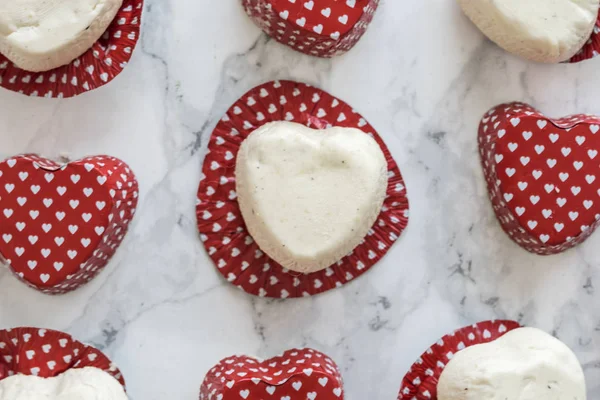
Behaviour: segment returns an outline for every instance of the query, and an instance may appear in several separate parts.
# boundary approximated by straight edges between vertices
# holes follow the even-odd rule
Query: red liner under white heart
[[[93,367],[103,370],[115,378],[125,389],[125,382],[120,371],[102,352],[90,346],[85,345],[75,340],[69,335],[62,332],[46,329],[24,327],[11,329],[0,330],[0,380],[16,374],[33,375],[45,378],[55,377],[68,370],[76,368]]]
[[[574,56],[573,56],[569,62],[574,63],[583,61],[594,58],[600,54],[600,11],[599,16],[597,20],[592,33],[589,39],[578,53]]]
[[[451,334],[445,336],[439,340],[424,353],[411,368],[403,380],[398,396],[398,400],[437,400],[437,389],[438,381],[445,367],[455,353],[471,346],[492,342],[508,332],[521,327],[519,323],[512,321],[505,321],[500,320],[481,322],[458,330]]]
[[[124,0],[121,8],[105,33],[87,52],[69,64],[49,71],[36,73],[22,70],[10,62],[7,58],[0,54],[0,86],[12,91],[35,97],[60,98],[72,97],[100,87],[108,83],[121,73],[130,59],[139,39],[143,6],[143,0]]]
[[[230,283],[253,295],[278,298],[309,296],[339,287],[355,279],[366,272],[384,256],[408,224],[408,202],[406,188],[399,169],[383,141],[369,123],[346,103],[319,89],[304,84],[288,81],[267,82],[253,89],[240,98],[228,111],[218,124],[211,137],[203,167],[203,178],[198,189],[197,218],[201,239],[218,270]],[[252,131],[269,122],[283,120],[296,122],[317,129],[323,129],[331,126],[354,127],[373,136],[383,151],[388,163],[388,190],[381,214],[363,242],[349,255],[325,270],[308,274],[293,273],[283,268],[261,251],[249,234],[243,220],[237,200],[235,177],[236,156],[242,142]]]
[[[353,47],[360,39],[368,27],[379,4],[379,0],[300,0],[296,1],[282,0],[241,0],[244,8],[247,13],[261,29],[281,43],[306,54],[321,57],[331,57],[345,53]]]
[[[544,255],[554,254],[571,248],[587,239],[599,224],[600,216],[600,159],[597,155],[600,148],[600,117],[586,115],[578,115],[557,119],[548,118],[532,107],[522,103],[512,103],[498,106],[488,112],[483,118],[479,128],[479,144],[482,163],[491,201],[495,212],[503,228],[514,241],[528,251]]]
[[[200,400],[241,400],[338,400],[344,398],[342,379],[338,368],[334,361],[324,354],[312,349],[295,349],[286,351],[283,355],[266,360],[259,360],[255,358],[244,356],[232,356],[221,361],[208,372],[201,386],[200,393]]]
[[[123,161],[107,156],[95,156],[62,165],[35,155],[21,155],[0,162],[0,257],[20,279],[32,287],[45,293],[60,294],[74,290],[95,277],[106,265],[122,241],[137,206],[138,184],[132,171]]]

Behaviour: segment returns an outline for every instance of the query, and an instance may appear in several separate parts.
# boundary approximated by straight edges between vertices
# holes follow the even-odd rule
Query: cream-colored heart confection
[[[586,400],[585,378],[581,366],[572,351],[564,344],[557,339],[540,330],[531,328],[521,328],[510,332],[493,342],[469,347],[455,354],[442,373],[437,388],[439,400]]]
[[[358,129],[336,127],[325,130],[314,130],[299,124],[288,122],[274,122],[265,125],[251,133],[242,144],[237,157],[236,174],[238,200],[244,220],[251,235],[263,251],[284,267],[297,272],[308,273],[318,271],[328,267],[350,253],[365,237],[379,214],[386,195],[387,183],[387,162],[381,149],[374,139]]]
[[[21,69],[34,72],[47,71],[68,64],[91,48],[96,41],[102,36],[114,18],[122,4],[123,0],[0,0],[0,52]]]
[[[598,16],[600,0],[458,0],[465,13],[485,35],[509,52],[534,61],[549,63],[556,63],[566,61],[576,54],[590,37]]]
[[[89,367],[78,369],[71,369],[53,378],[44,378],[26,375],[13,375],[0,381],[0,400],[127,400],[127,396],[122,386],[114,377],[100,369]]]

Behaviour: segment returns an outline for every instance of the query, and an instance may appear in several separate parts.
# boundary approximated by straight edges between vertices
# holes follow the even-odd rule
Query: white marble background
[[[244,14],[238,0],[147,0],[142,40],[128,69],[111,85],[76,99],[48,101],[0,91],[0,157],[35,151],[52,157],[68,151],[72,158],[104,152],[124,159],[136,170],[142,188],[139,213],[117,257],[93,283],[70,295],[50,298],[22,286],[7,270],[0,270],[0,327],[31,325],[65,330],[101,348],[117,362],[126,376],[131,400],[196,399],[204,373],[221,358],[237,352],[268,357],[293,346],[311,346],[330,354],[342,367],[348,399],[395,399],[402,378],[409,366],[432,342],[451,330],[486,318],[511,318],[552,332],[574,349],[585,367],[590,400],[600,398],[600,291],[600,231],[579,248],[557,256],[539,257],[521,250],[503,234],[488,202],[476,147],[476,127],[482,112],[502,101],[525,100],[554,116],[578,112],[600,113],[600,59],[577,65],[534,65],[510,56],[490,43],[464,18],[453,0],[410,1],[384,0],[368,33],[352,52],[334,60],[320,60],[296,53],[264,36]],[[291,78],[317,85],[349,102],[366,116],[387,142],[406,179],[412,208],[410,226],[382,263],[361,279],[339,290],[309,299],[278,301],[253,298],[226,284],[214,270],[197,237],[194,203],[206,141],[221,114],[236,98],[255,85],[276,78]]]

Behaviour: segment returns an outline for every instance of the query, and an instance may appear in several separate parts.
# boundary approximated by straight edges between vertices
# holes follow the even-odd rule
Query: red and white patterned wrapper
[[[543,255],[555,254],[571,248],[587,239],[597,226],[600,218],[600,135],[600,117],[586,115],[576,115],[559,119],[550,119],[528,105],[519,102],[497,106],[485,115],[479,127],[479,146],[482,163],[490,197],[495,213],[503,228],[514,241],[528,251]]]
[[[491,342],[501,337],[508,332],[521,327],[516,321],[486,321],[463,328],[443,337],[426,351],[410,369],[404,378],[397,400],[437,400],[437,387],[439,379],[445,367],[455,353],[472,346]]]
[[[334,361],[324,354],[312,349],[296,349],[287,351],[282,355],[265,361],[245,356],[235,356],[224,359],[211,369],[205,378],[200,391],[200,400],[282,400],[338,400],[344,398],[342,379],[338,368]]]
[[[296,50],[309,55],[328,58],[345,53],[353,47],[360,39],[368,27],[379,4],[379,0],[300,0],[296,1],[282,0],[242,0],[245,11],[263,31],[281,43],[287,45]]]
[[[0,257],[21,280],[37,290],[50,294],[60,294],[74,290],[95,277],[105,266],[123,239],[137,206],[138,184],[132,170],[123,162],[110,156],[96,156],[65,164],[61,164],[33,155],[21,155],[0,162]]]
[[[103,86],[120,74],[129,61],[140,36],[140,30],[143,7],[143,0],[124,0],[122,6],[112,23],[102,37],[84,54],[67,65],[49,71],[36,73],[23,70],[17,67],[4,56],[0,54],[0,86],[29,96],[53,98],[66,98],[75,96]]]
[[[23,327],[11,329],[0,330],[0,380],[16,374],[31,375],[47,378],[55,377],[71,369],[90,367],[101,369],[115,378],[125,389],[125,382],[121,373],[108,357],[98,350],[75,340],[68,334],[53,330],[36,328]]]
[[[382,258],[407,226],[409,205],[405,186],[399,169],[381,138],[365,119],[344,102],[319,89],[304,84],[288,81],[277,81],[264,84],[253,89],[240,98],[227,112],[215,129],[210,140],[203,168],[203,177],[198,190],[197,219],[202,241],[220,273],[230,282],[248,293],[264,297],[284,298],[314,295],[343,285],[363,274]],[[248,232],[243,220],[237,200],[235,176],[236,156],[242,141],[253,131],[266,123],[281,120],[293,121],[316,129],[324,129],[332,126],[355,127],[373,136],[383,151],[387,161],[389,181],[387,195],[380,215],[364,240],[352,253],[325,270],[308,274],[301,274],[286,270],[261,251]]]
[[[582,49],[568,62],[575,63],[587,60],[596,57],[600,52],[600,12],[599,17],[596,22],[594,29],[590,38],[585,44]]]

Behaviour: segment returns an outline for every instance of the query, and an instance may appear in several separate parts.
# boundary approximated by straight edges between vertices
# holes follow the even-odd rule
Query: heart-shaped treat
[[[102,86],[116,77],[127,64],[138,41],[144,0],[106,0],[101,2],[86,0],[51,1],[41,0],[4,1],[0,7],[0,86],[26,95],[63,98],[74,96]]]
[[[597,22],[600,0],[586,0],[574,2],[569,0],[548,1],[542,0],[530,0],[525,3],[521,0],[458,0],[465,13],[482,32],[501,47],[508,51],[524,58],[539,62],[556,63],[569,60],[582,49],[590,37]]]
[[[310,296],[342,286],[366,272],[384,256],[406,227],[408,220],[408,201],[405,185],[399,170],[388,149],[371,125],[349,105],[325,92],[307,85],[288,81],[276,81],[263,84],[251,90],[235,102],[218,124],[211,137],[203,167],[203,177],[198,190],[197,219],[201,239],[218,270],[229,282],[254,295],[279,298]],[[257,154],[261,159],[261,152],[240,150],[241,146],[251,150],[253,140],[249,139],[246,146],[241,145],[251,134],[271,122],[282,125],[282,121],[297,123],[282,126],[293,126],[296,133],[294,141],[286,142],[286,136],[273,138],[277,151],[263,152],[264,160],[277,163],[282,169],[303,167],[297,160],[284,161],[282,147],[299,152],[307,150],[317,155],[314,160],[306,159],[306,171],[297,171],[298,188],[288,187],[288,196],[294,189],[319,210],[309,210],[313,215],[303,220],[299,214],[283,216],[295,218],[303,224],[316,226],[323,238],[330,233],[331,241],[318,244],[316,249],[303,248],[297,231],[286,236],[284,224],[273,228],[273,210],[267,210],[270,226],[262,230],[260,220],[256,219],[254,234],[261,243],[254,240],[244,222],[240,206],[245,207],[245,217],[252,220],[252,205],[270,200],[265,197],[261,200],[252,193],[249,185],[238,201],[236,170],[239,151],[245,152],[242,158],[242,184],[253,185],[263,178],[250,167]],[[362,210],[363,206],[376,214],[380,185],[385,181],[375,164],[366,164],[372,171],[356,171],[356,188],[362,187],[366,192],[355,196],[345,194],[338,200],[341,206],[328,216],[325,207],[331,207],[333,203],[327,200],[331,187],[319,188],[323,171],[317,172],[315,166],[335,163],[325,168],[329,184],[345,186],[348,182],[335,182],[339,173],[344,174],[370,159],[364,155],[351,155],[347,166],[340,157],[352,153],[357,143],[368,143],[368,149],[374,149],[373,142],[368,136],[372,137],[385,157],[387,174],[386,197],[374,224],[370,221],[372,216]],[[320,257],[323,266],[350,248],[360,242],[351,253],[327,268],[316,272],[304,273],[293,272],[283,267],[259,248],[259,244],[283,262],[291,260],[290,254],[305,256],[314,268],[312,261]],[[339,130],[326,130],[335,126],[352,129],[351,137],[361,133],[367,137],[340,142]],[[311,196],[325,196],[319,205],[313,204],[321,200],[306,198],[307,193]],[[366,185],[357,178],[364,179],[367,174],[375,180]],[[336,220],[345,221],[343,226],[326,226]],[[291,249],[275,249],[268,246],[273,245],[291,246]],[[315,170],[314,181],[306,174],[311,167]],[[275,196],[284,195],[272,186],[268,186]],[[348,206],[355,201],[359,201],[358,210]],[[354,236],[352,224],[361,231]],[[313,129],[298,130],[298,124]],[[341,210],[353,215],[335,215]],[[326,223],[319,225],[314,216]],[[357,221],[350,222],[350,216],[356,217]],[[284,206],[276,203],[273,207]]]
[[[503,399],[525,400],[530,399],[546,399],[551,398],[569,400],[573,399],[586,400],[586,388],[584,372],[575,354],[564,343],[545,332],[534,328],[518,328],[491,342],[466,348],[454,354],[442,372],[437,387],[438,400]]]
[[[110,156],[96,156],[62,165],[34,155],[22,155],[0,162],[0,256],[21,279],[32,287],[49,294],[58,294],[71,291],[88,282],[103,269],[123,239],[137,206],[138,185],[133,173],[124,162]]]
[[[300,124],[284,121],[269,123],[251,133],[242,144],[237,157],[236,177],[238,200],[248,230],[261,249],[281,265],[290,270],[302,273],[316,272],[328,267],[350,253],[365,237],[380,213],[387,189],[387,163],[384,154],[374,139],[358,129],[337,127],[323,130],[312,129]]]
[[[368,27],[379,4],[379,0],[299,0],[295,1],[283,0],[241,0],[247,13],[262,30],[281,43],[306,54],[321,57],[331,57],[345,53],[357,43]]]
[[[437,388],[439,379],[446,366],[456,353],[464,349],[472,346],[491,342],[520,327],[519,323],[512,321],[486,321],[460,329],[449,335],[445,336],[439,340],[424,353],[410,369],[404,378],[397,400],[438,400]]]
[[[90,346],[85,345],[75,340],[68,334],[52,330],[35,328],[17,328],[13,329],[0,330],[0,381],[17,374],[37,376],[43,378],[53,378],[73,369],[98,369],[112,376],[125,389],[125,383],[120,371],[102,352]]]
[[[595,57],[600,54],[600,10],[599,15],[597,19],[591,35],[579,52],[572,57],[570,61],[571,63],[575,63],[591,59]]]
[[[494,210],[503,228],[514,241],[529,251],[544,255],[559,253],[584,241],[597,226],[600,218],[600,158],[598,154],[600,147],[600,118],[587,115],[577,115],[554,120],[546,117],[530,106],[520,103],[499,105],[488,112],[479,126],[479,145],[483,168]]]
[[[338,400],[344,398],[342,379],[337,365],[327,355],[311,349],[295,349],[287,351],[281,356],[264,361],[245,356],[235,356],[224,359],[211,369],[205,378],[200,391],[200,400],[218,399],[223,400],[320,400]]]

